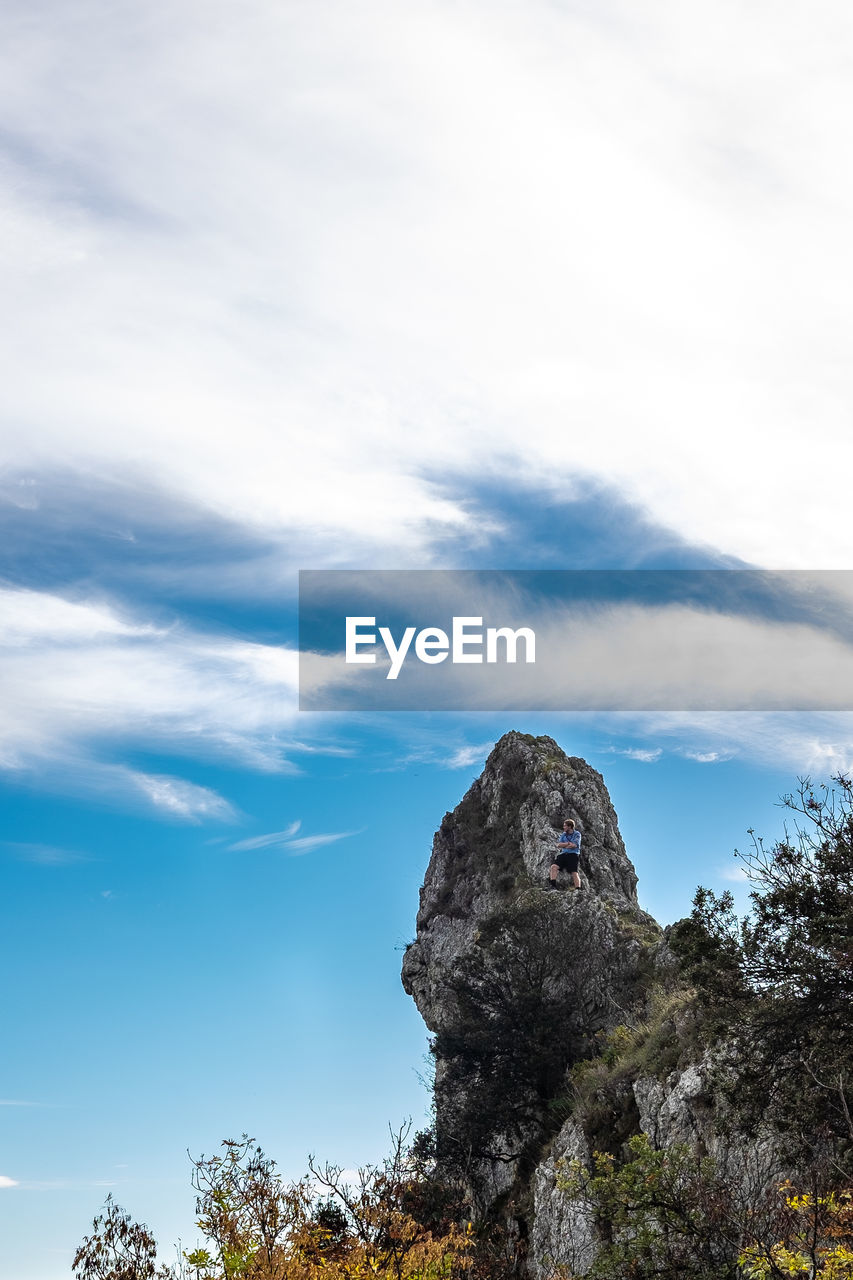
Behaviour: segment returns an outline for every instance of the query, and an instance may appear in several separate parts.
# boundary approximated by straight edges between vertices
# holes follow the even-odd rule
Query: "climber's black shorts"
[[[560,869],[574,873],[578,871],[579,867],[579,854],[576,852],[559,852],[554,858],[554,862]]]

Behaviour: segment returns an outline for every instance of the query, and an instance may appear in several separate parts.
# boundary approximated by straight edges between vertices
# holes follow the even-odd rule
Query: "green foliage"
[[[826,1179],[835,1175],[831,1167],[812,1169],[811,1187],[797,1190],[789,1182],[767,1185],[761,1177],[726,1172],[712,1159],[684,1143],[657,1150],[645,1133],[631,1138],[625,1158],[619,1161],[611,1154],[596,1152],[589,1167],[577,1160],[560,1169],[557,1184],[593,1224],[600,1242],[598,1254],[588,1274],[589,1280],[652,1280],[658,1276],[689,1280],[784,1280],[793,1277],[853,1280],[853,1198],[849,1189],[828,1190]]]
[[[660,942],[663,936],[663,931],[653,918],[638,910],[619,910],[613,907],[613,912],[618,922],[621,932],[626,936],[639,942],[645,947],[652,948]]]
[[[108,1195],[103,1211],[94,1219],[92,1235],[85,1237],[75,1254],[72,1264],[74,1280],[173,1280],[174,1274],[171,1268],[156,1265],[157,1246],[154,1237],[144,1224],[137,1223]]]
[[[766,1240],[748,1239],[738,1259],[747,1280],[787,1280],[794,1277],[820,1277],[824,1280],[853,1280],[853,1193],[849,1190],[824,1194],[810,1192],[798,1193],[787,1183],[780,1188],[783,1202],[778,1231]]]
[[[658,983],[649,991],[645,1016],[632,1024],[618,1026],[607,1040],[603,1055],[608,1064],[616,1067],[633,1080],[641,1076],[653,1076],[663,1081],[672,1071],[685,1066],[694,1055],[695,1041],[690,1033],[695,995],[692,989],[684,987],[669,988]]]
[[[601,1238],[601,1247],[589,1275],[596,1280],[645,1280],[661,1276],[684,1277],[693,1280],[728,1280],[738,1274],[736,1264],[738,1241],[729,1216],[729,1189],[717,1173],[713,1160],[700,1157],[687,1145],[674,1146],[662,1151],[654,1149],[647,1135],[639,1134],[629,1140],[629,1158],[620,1164],[612,1154],[596,1152],[591,1171],[576,1160],[557,1177],[560,1188],[592,1214]]]
[[[310,1196],[306,1179],[286,1186],[276,1172],[275,1164],[251,1138],[244,1134],[241,1140],[227,1140],[222,1143],[223,1154],[193,1160],[192,1184],[197,1193],[196,1208],[199,1229],[214,1246],[216,1263],[223,1278],[284,1275],[293,1238],[309,1216]],[[201,1278],[213,1274],[207,1261],[200,1258],[194,1264]]]
[[[711,891],[699,886],[694,897],[692,916],[672,926],[669,932],[669,945],[680,959],[686,973],[699,992],[717,1033],[724,1033],[735,1024],[753,999],[742,969],[743,957],[741,923],[734,910],[734,898],[729,890],[718,896]]]
[[[671,1072],[682,1069],[701,1053],[702,1038],[696,1025],[695,992],[681,984],[667,984],[657,981],[647,993],[644,1014],[596,1037],[598,1053],[577,1063],[568,1075],[568,1091],[559,1102],[563,1116],[572,1113],[580,1120],[589,1139],[607,1151],[617,1154],[625,1142],[637,1131],[639,1119],[632,1087],[634,1081],[642,1076],[652,1076],[664,1081]]]
[[[850,1031],[853,1002],[853,783],[837,776],[834,787],[813,788],[808,780],[801,781],[797,794],[783,798],[784,806],[795,815],[793,829],[769,851],[754,835],[751,850],[738,855],[751,887],[751,910],[744,920],[737,919],[731,896],[698,889],[691,918],[672,930],[671,940],[719,1033],[734,1040],[738,1054],[721,1078],[738,1122],[749,1127],[766,1118],[788,1131],[800,1145],[813,1146],[815,1138],[853,1145],[853,1038]]]
[[[563,779],[570,779],[574,777],[574,770],[568,761],[565,756],[552,753],[546,753],[542,760],[543,766],[546,772],[550,775],[556,775]]]

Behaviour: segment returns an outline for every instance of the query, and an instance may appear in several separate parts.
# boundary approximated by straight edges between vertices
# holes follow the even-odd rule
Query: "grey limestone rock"
[[[593,1264],[597,1250],[595,1225],[588,1207],[572,1201],[558,1185],[558,1173],[577,1159],[588,1166],[592,1156],[583,1129],[573,1118],[563,1125],[547,1157],[537,1166],[533,1179],[534,1219],[530,1235],[529,1270],[537,1280],[550,1280],[557,1266],[573,1275],[584,1275]]]
[[[446,814],[434,839],[432,854],[421,893],[415,942],[407,949],[403,965],[403,983],[431,1030],[438,1030],[449,1011],[445,980],[463,955],[475,945],[479,926],[530,887],[546,889],[545,880],[565,817],[574,819],[582,833],[580,898],[594,897],[609,903],[614,910],[640,915],[636,895],[637,876],[626,854],[613,806],[601,775],[581,758],[567,756],[552,738],[509,732],[495,745],[483,771],[452,814]]]
[[[766,1189],[792,1175],[780,1151],[779,1137],[767,1128],[750,1138],[718,1123],[726,1109],[712,1086],[712,1055],[706,1052],[700,1061],[670,1075],[665,1082],[649,1077],[641,1076],[633,1082],[633,1093],[638,1106],[640,1127],[658,1149],[686,1143],[701,1154],[713,1157],[717,1167],[735,1185]]]
[[[665,1084],[653,1077],[641,1077],[633,1082],[633,1093],[639,1109],[641,1130],[649,1135],[656,1147],[664,1147],[679,1143],[701,1144],[706,1150],[713,1144],[713,1102],[707,1080],[707,1068],[703,1065],[691,1065],[682,1073],[673,1073]]]

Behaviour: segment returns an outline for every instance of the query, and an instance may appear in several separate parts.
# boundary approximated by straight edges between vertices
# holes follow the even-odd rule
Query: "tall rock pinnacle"
[[[494,746],[483,771],[453,812],[446,814],[436,835],[420,898],[416,940],[404,956],[403,983],[432,1031],[441,1025],[442,999],[432,991],[444,965],[453,963],[471,944],[480,924],[531,887],[546,890],[545,881],[564,819],[573,818],[582,832],[581,874],[584,899],[590,893],[622,910],[637,908],[636,875],[619,832],[616,814],[601,775],[579,757],[568,757],[553,739],[510,731]]]
[[[572,1063],[592,1052],[596,1035],[623,1020],[626,1005],[635,1000],[638,958],[661,932],[636,903],[636,874],[625,852],[613,807],[601,775],[581,759],[567,756],[553,739],[512,732],[505,734],[491,752],[483,772],[436,833],[417,915],[417,935],[404,957],[402,979],[434,1037],[436,1124],[439,1159],[465,1179],[479,1205],[493,1203],[529,1172],[529,1164],[554,1126],[555,1107]],[[552,892],[545,883],[564,819],[572,818],[582,832],[581,889]]]

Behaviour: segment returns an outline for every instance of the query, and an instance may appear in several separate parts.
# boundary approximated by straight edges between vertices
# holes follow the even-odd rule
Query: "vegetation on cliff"
[[[783,802],[793,821],[783,840],[768,850],[758,838],[740,859],[750,886],[750,912],[739,919],[731,894],[698,889],[691,917],[668,930],[668,945],[681,963],[664,988],[653,993],[650,1019],[617,1028],[604,1039],[600,1056],[573,1069],[573,1106],[593,1146],[592,1160],[569,1162],[558,1177],[563,1190],[594,1224],[598,1254],[586,1274],[599,1280],[677,1275],[700,1280],[777,1280],[797,1276],[842,1280],[853,1278],[853,1214],[850,1185],[853,1168],[853,1017],[853,785],[841,776],[830,786],[813,788],[807,779]],[[647,1133],[625,1133],[635,1123],[626,1104],[632,1082],[645,1075],[664,1076],[702,1059],[714,1103],[713,1128],[724,1136],[725,1160],[707,1155],[700,1133],[692,1144],[656,1145]],[[789,1178],[769,1176],[781,1161],[787,1162]]]
[[[794,825],[770,851],[754,835],[751,849],[739,856],[751,889],[749,915],[739,920],[730,893],[717,896],[705,889],[697,891],[692,916],[672,929],[671,941],[717,1035],[735,1047],[718,1069],[718,1083],[740,1126],[749,1131],[768,1121],[786,1134],[795,1150],[805,1156],[832,1143],[839,1166],[853,1173],[853,823],[853,782],[838,776],[832,786],[812,787],[807,779],[784,802]]]

